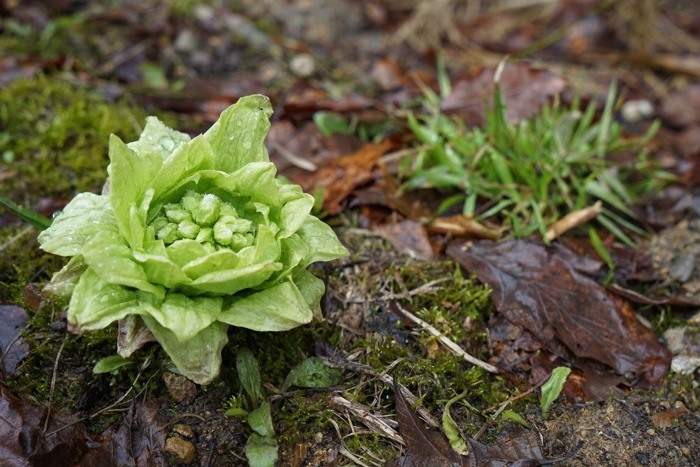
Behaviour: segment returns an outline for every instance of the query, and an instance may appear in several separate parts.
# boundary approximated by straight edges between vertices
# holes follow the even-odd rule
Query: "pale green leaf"
[[[334,385],[339,382],[342,375],[342,369],[327,367],[319,357],[311,357],[304,360],[293,368],[290,371],[283,384],[280,390],[284,391],[293,386],[308,388],[322,388]]]
[[[240,98],[237,103],[225,110],[221,115],[219,119],[204,135],[211,145],[216,156],[215,169],[225,172],[232,172],[251,162],[265,162],[269,160],[267,151],[264,145],[264,141],[270,127],[269,117],[272,113],[272,109],[269,99],[259,94]]]
[[[299,230],[298,233],[303,240],[308,244],[311,250],[311,255],[306,262],[308,264],[318,261],[329,261],[349,255],[347,249],[341,244],[333,230],[325,223],[314,216],[309,216]]]
[[[152,307],[148,309],[148,314],[162,326],[171,331],[178,340],[183,341],[189,340],[216,321],[217,317],[221,310],[222,304],[222,297],[190,297],[177,293],[168,293],[162,302],[155,302]]]
[[[144,243],[144,251],[133,250],[133,258],[141,264],[146,274],[148,281],[154,284],[159,284],[168,288],[172,288],[179,284],[188,284],[191,280],[174,261],[170,258],[162,240],[155,240]]]
[[[278,444],[274,437],[263,437],[256,433],[252,433],[247,442],[245,448],[245,454],[250,467],[274,467],[278,459]]]
[[[304,297],[292,281],[286,280],[278,284],[242,298],[234,298],[229,304],[225,303],[219,318],[221,322],[258,331],[283,331],[288,330],[311,321],[313,314]]]
[[[92,370],[93,374],[97,374],[108,373],[130,364],[132,363],[131,361],[118,355],[113,355],[104,358],[98,361],[95,365]]]
[[[70,297],[81,276],[86,270],[88,266],[84,261],[82,256],[75,256],[59,271],[54,274],[49,284],[43,289],[46,291],[61,297]]]
[[[248,418],[248,422],[250,426],[255,432],[264,437],[273,437],[275,433],[272,423],[270,405],[267,401],[263,401],[258,408],[250,412]]]
[[[550,406],[559,395],[562,390],[567,378],[571,371],[571,369],[564,367],[557,367],[552,372],[549,379],[541,388],[541,407],[543,418],[547,418]]]
[[[57,217],[49,228],[39,234],[38,239],[42,249],[50,253],[62,256],[75,256],[81,254],[86,244],[98,233],[106,231],[115,233],[119,231],[114,216],[111,211],[108,198],[90,193],[81,193],[72,200]]]
[[[280,224],[281,230],[277,238],[286,238],[297,232],[306,222],[312,209],[314,204],[314,200],[313,196],[306,194],[302,194],[299,198],[292,200],[284,204],[280,213]]]
[[[215,155],[208,141],[201,135],[186,143],[181,145],[166,159],[153,179],[150,186],[154,191],[156,199],[162,200],[162,198],[171,194],[186,181],[188,181],[197,174],[202,171],[213,169]]]
[[[103,280],[95,273],[91,269],[87,269],[82,275],[74,290],[71,298],[67,315],[69,326],[76,332],[100,329],[131,314],[139,314],[143,312],[143,308],[139,302],[139,293],[125,287],[108,283]]]
[[[163,287],[150,283],[142,266],[134,260],[131,250],[122,237],[113,232],[105,231],[95,235],[85,248],[83,255],[85,263],[98,275],[107,282],[136,288],[145,292],[151,293],[162,298],[164,294]]]
[[[311,309],[315,319],[322,319],[322,314],[320,305],[320,301],[325,292],[325,285],[324,281],[318,278],[313,274],[307,270],[303,270],[293,276],[293,281],[297,287],[304,299]]]
[[[163,161],[173,154],[183,143],[190,141],[189,135],[177,131],[170,128],[163,123],[156,117],[151,116],[146,118],[146,125],[138,141],[128,143],[128,147],[142,157],[150,158],[154,155],[158,155]]]
[[[208,261],[212,261],[212,268],[216,267],[220,267],[225,264],[231,264],[232,261],[237,264],[238,259],[236,254],[230,250],[223,250],[213,253],[209,253],[198,241],[187,239],[182,239],[177,241],[166,247],[166,251],[170,260],[174,262],[177,266],[183,267],[188,264],[192,263],[192,265]],[[209,255],[213,255],[218,253],[219,257],[207,259]],[[231,254],[221,252],[227,251]],[[220,266],[215,266],[216,263]]]
[[[275,272],[281,270],[281,264],[273,261],[269,261],[258,264],[220,271],[215,271],[201,276],[195,279],[188,285],[183,287],[183,290],[206,292],[225,295],[232,295],[239,291],[261,285],[264,282]]]
[[[138,154],[131,149],[120,139],[116,135],[111,135],[109,145],[110,164],[108,168],[110,186],[109,201],[121,234],[132,244],[131,223],[131,205],[139,206],[143,200],[149,185],[162,165],[162,158],[156,153]]]
[[[253,405],[257,405],[258,402],[263,399],[263,391],[261,383],[260,370],[257,360],[249,349],[243,348],[238,351],[236,357],[236,366],[239,379],[244,389],[247,393]]]
[[[219,375],[221,363],[221,352],[228,340],[226,331],[228,327],[221,323],[214,323],[186,341],[180,341],[173,332],[161,326],[157,321],[147,316],[143,316],[143,320],[175,365],[181,374],[198,384],[205,385],[210,383]]]

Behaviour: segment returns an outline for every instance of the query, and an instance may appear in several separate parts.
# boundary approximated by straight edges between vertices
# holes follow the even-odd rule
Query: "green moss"
[[[36,240],[36,231],[30,227],[19,226],[0,229],[0,302],[8,303],[21,304],[23,291],[28,283],[48,280],[51,273],[61,268],[65,262],[64,258],[46,254],[38,248]]]
[[[273,418],[276,425],[276,429],[281,435],[277,438],[281,443],[291,445],[310,441],[310,435],[324,431],[332,426],[331,422],[336,416],[328,403],[326,394],[318,394],[314,396],[304,396],[301,392],[297,392],[290,398],[285,400],[273,414]]]
[[[41,76],[36,78],[17,80],[0,92],[0,153],[10,176],[4,182],[4,193],[20,204],[35,200],[35,196],[69,197],[76,192],[87,191],[99,192],[107,176],[109,134],[113,133],[128,141],[137,139],[146,115],[143,111],[123,101],[108,103],[99,91],[55,77]]]
[[[116,353],[117,325],[78,336],[67,333],[60,312],[67,307],[67,300],[53,300],[46,295],[35,309],[30,302],[18,301],[28,312],[29,324],[22,334],[29,347],[29,355],[23,360],[21,370],[4,382],[9,389],[44,405],[50,404],[59,412],[91,414],[115,401],[133,386],[134,394],[147,389],[153,397],[165,393],[161,380],[151,377],[160,370],[158,363],[145,367],[137,380],[137,375],[147,360],[156,362],[163,357],[160,347],[153,346],[136,353],[133,358],[133,364],[113,373],[94,375],[92,369],[97,360]],[[88,429],[95,433],[101,432],[114,422],[121,420],[122,414],[112,412],[88,420]],[[51,381],[56,378],[52,395]],[[35,296],[39,293],[36,289],[30,293]]]

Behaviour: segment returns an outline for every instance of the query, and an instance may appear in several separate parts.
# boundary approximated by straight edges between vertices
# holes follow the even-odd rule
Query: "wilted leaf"
[[[554,249],[533,241],[510,240],[500,243],[489,241],[476,242],[470,246],[464,243],[454,243],[446,252],[468,270],[474,273],[494,290],[492,297],[497,309],[511,322],[531,332],[542,344],[556,355],[564,356],[559,346],[562,344],[577,357],[595,360],[609,366],[619,374],[641,374],[641,383],[656,384],[662,381],[670,364],[670,351],[658,343],[654,334],[639,323],[630,305],[607,291],[595,281],[579,272],[575,267],[574,254],[562,247]]]
[[[487,446],[473,439],[468,439],[470,448],[468,456],[468,462],[462,465],[475,466],[513,466],[524,467],[537,466],[545,464],[553,464],[573,457],[581,449],[582,443],[575,447],[563,457],[555,459],[547,459],[543,457],[539,434],[533,430],[526,431],[516,430],[512,432],[502,432],[493,445]]]
[[[397,419],[400,433],[405,442],[409,460],[404,460],[402,465],[433,466],[447,466],[462,465],[462,457],[448,443],[444,436],[439,432],[427,429],[416,413],[405,400],[399,388],[398,383],[394,379],[394,391],[396,402]]]
[[[673,422],[683,415],[688,411],[686,407],[680,407],[672,409],[657,413],[651,417],[652,424],[657,428],[667,428],[671,426]]]
[[[398,222],[390,222],[373,226],[372,230],[385,236],[391,240],[398,248],[406,249],[418,256],[422,256],[426,258],[432,258],[434,254],[426,231],[420,222],[409,220],[405,220]]]
[[[498,238],[500,234],[472,218],[461,214],[450,216],[434,218],[427,227],[430,232],[449,234],[457,236],[464,236],[482,238]]]
[[[0,305],[0,375],[4,378],[12,375],[23,359],[28,355],[29,349],[25,341],[21,336],[22,330],[27,326],[28,322],[27,313],[23,308],[13,305]]]

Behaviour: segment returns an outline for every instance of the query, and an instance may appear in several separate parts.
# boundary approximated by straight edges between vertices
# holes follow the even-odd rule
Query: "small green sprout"
[[[541,388],[541,407],[543,418],[547,418],[549,409],[556,398],[558,397],[562,390],[567,378],[571,371],[571,369],[564,367],[557,367],[552,372],[549,379]]]
[[[280,180],[263,143],[270,126],[271,104],[265,96],[257,95],[243,98],[227,109],[207,132],[194,138],[169,128],[151,116],[139,140],[125,145],[117,136],[110,137],[107,193],[80,193],[38,238],[43,250],[73,259],[53,277],[49,290],[59,295],[71,296],[68,312],[69,329],[77,333],[103,328],[118,320],[128,331],[117,352],[125,358],[139,347],[137,329],[146,327],[164,349],[180,372],[198,384],[208,384],[219,374],[222,348],[227,342],[227,326],[237,326],[259,331],[285,331],[321,316],[320,303],[325,284],[306,269],[312,262],[333,260],[348,254],[329,226],[310,214],[315,199],[302,191],[300,187]]]

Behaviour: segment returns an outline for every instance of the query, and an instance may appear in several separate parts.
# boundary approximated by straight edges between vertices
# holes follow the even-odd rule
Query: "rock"
[[[189,425],[183,424],[176,424],[173,428],[173,432],[179,435],[184,438],[192,438],[194,437],[194,433],[192,429]]]
[[[180,462],[187,464],[194,462],[196,453],[195,448],[190,442],[178,437],[170,437],[165,444],[165,451],[174,457]]]
[[[190,402],[197,395],[197,388],[195,384],[183,376],[167,372],[163,373],[163,379],[170,394],[177,402]]]

